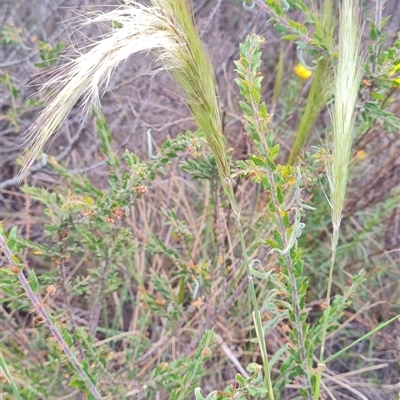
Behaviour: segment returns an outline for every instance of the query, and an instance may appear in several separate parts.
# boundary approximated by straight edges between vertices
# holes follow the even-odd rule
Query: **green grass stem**
[[[328,178],[330,186],[330,199],[332,223],[333,227],[331,241],[331,258],[326,298],[326,308],[323,318],[322,338],[314,397],[315,400],[319,399],[322,371],[326,361],[324,360],[325,344],[328,326],[328,320],[331,308],[330,301],[331,291],[335,261],[340,232],[340,227],[349,173],[349,167],[353,136],[355,113],[357,98],[362,72],[362,61],[360,55],[360,38],[359,11],[354,0],[344,0],[341,5],[339,31],[339,50],[335,84],[335,101],[332,119],[333,127],[333,147],[332,162],[328,169]]]

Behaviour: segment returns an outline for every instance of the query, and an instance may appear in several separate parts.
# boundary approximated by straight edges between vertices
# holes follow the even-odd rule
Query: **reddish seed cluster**
[[[55,294],[56,290],[56,287],[53,285],[49,285],[46,290],[47,294],[51,296]]]
[[[140,185],[140,186],[135,187],[135,189],[140,195],[144,195],[148,193],[148,187],[144,185]]]

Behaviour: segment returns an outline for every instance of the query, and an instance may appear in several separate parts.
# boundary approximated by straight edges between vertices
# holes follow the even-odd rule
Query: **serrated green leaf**
[[[298,22],[293,20],[289,20],[288,22],[290,27],[296,30],[297,30],[303,34],[307,34],[307,28],[302,24]]]
[[[12,255],[11,254],[11,259],[13,263],[17,266],[22,268],[22,264],[21,263],[17,257],[18,256]]]
[[[287,229],[290,227],[290,223],[289,214],[288,212],[285,212],[283,216],[283,224],[286,230]]]
[[[90,367],[87,361],[86,360],[82,360],[81,362],[81,366],[82,368],[85,372],[85,373],[89,375],[89,371]]]
[[[284,202],[284,197],[282,193],[281,188],[278,186],[277,185],[276,191],[277,197],[277,201],[278,199],[279,204],[283,204]]]
[[[262,79],[258,79],[258,81],[260,81],[257,86],[259,86],[258,88],[254,86],[251,89],[251,93],[253,97],[255,102],[258,104],[260,101],[260,95],[259,91],[260,89],[260,85]]]
[[[254,115],[254,111],[253,110],[246,102],[240,101],[239,100],[239,104],[242,109],[246,115],[252,116]]]
[[[250,363],[246,368],[247,371],[251,373],[256,372],[262,371],[260,370],[262,369],[260,365],[256,363]]]
[[[269,151],[269,153],[271,160],[274,160],[278,155],[280,150],[280,146],[281,145],[277,144],[276,145],[272,147]]]
[[[269,169],[270,167],[272,171],[275,171],[276,167],[276,165],[270,158],[266,158],[268,159],[266,160],[269,167]]]
[[[269,246],[273,248],[278,247],[277,243],[274,240],[270,239],[265,239],[265,241]]]
[[[74,341],[70,333],[66,329],[62,331],[62,336],[65,341],[69,347],[73,347],[74,343]]]
[[[13,227],[10,231],[8,235],[8,240],[11,241],[15,241],[15,240],[17,236],[17,227]]]
[[[300,38],[296,35],[290,34],[286,35],[285,35],[281,37],[281,39],[289,41],[294,41],[299,39]]]
[[[266,119],[268,115],[267,108],[265,104],[265,102],[261,103],[259,110],[259,113],[261,118]]]
[[[82,391],[86,390],[86,386],[85,382],[80,379],[78,379],[76,378],[71,381],[68,386]]]
[[[236,374],[235,377],[236,382],[237,382],[243,387],[247,384],[246,380],[239,374]]]
[[[276,30],[278,34],[282,34],[286,33],[287,29],[284,25],[279,23],[275,23],[274,26],[274,27]]]
[[[252,155],[254,154],[250,155],[250,159],[254,164],[255,165],[259,167],[263,167],[264,165],[264,161],[260,156]]]
[[[38,293],[37,292],[39,289],[39,283],[35,272],[34,269],[31,269],[28,276],[28,282],[30,287],[34,293]]]

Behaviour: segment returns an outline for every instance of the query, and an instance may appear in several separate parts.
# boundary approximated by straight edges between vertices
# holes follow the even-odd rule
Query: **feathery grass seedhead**
[[[363,64],[360,56],[361,32],[359,21],[359,12],[354,0],[343,0],[340,11],[339,32],[339,53],[335,81],[335,101],[332,118],[333,128],[333,151],[331,165],[327,167],[331,196],[330,200],[333,230],[331,237],[332,252],[329,271],[326,298],[327,307],[324,314],[319,362],[317,371],[314,395],[314,400],[319,398],[324,360],[325,345],[329,318],[331,308],[330,299],[339,233],[349,173],[349,166],[353,135],[356,102],[363,69]]]
[[[153,50],[166,69],[172,69],[177,82],[185,91],[190,110],[203,131],[215,157],[225,191],[229,191],[230,174],[225,150],[216,98],[212,66],[202,49],[200,40],[184,0],[152,0],[151,6],[143,6],[132,0],[126,0],[124,5],[108,13],[89,13],[82,25],[101,23],[111,26],[111,30],[90,46],[88,51],[58,70],[42,89],[54,89],[46,107],[28,131],[26,138],[27,147],[25,151],[26,159],[17,179],[21,180],[40,152],[47,141],[58,129],[76,103],[80,100],[86,115],[93,107],[100,108],[101,89],[106,87],[116,67],[134,53]]]
[[[342,4],[340,15],[339,44],[339,52],[335,88],[335,101],[332,119],[333,119],[333,132],[334,138],[333,157],[328,176],[330,185],[333,229],[337,232],[339,230],[349,174],[349,165],[353,136],[356,102],[362,74],[362,61],[360,55],[360,43],[361,37],[359,19],[359,12],[354,0],[344,0]]]
[[[215,158],[225,192],[230,197],[231,193],[230,184],[230,170],[228,164],[228,159],[222,134],[222,130],[217,101],[215,82],[212,65],[202,48],[199,36],[196,31],[192,17],[189,13],[184,0],[152,0],[161,8],[167,2],[170,6],[172,12],[170,16],[175,22],[177,29],[177,33],[181,35],[180,42],[185,43],[185,46],[181,46],[176,49],[176,57],[182,63],[182,67],[173,69],[173,73],[179,86],[185,91],[189,107],[195,119],[203,131]]]
[[[48,99],[48,104],[28,131],[26,138],[28,149],[24,151],[27,157],[18,177],[21,180],[42,149],[46,142],[58,129],[76,103],[80,100],[86,115],[92,107],[100,108],[100,89],[105,87],[108,83],[114,70],[119,63],[127,59],[129,55],[138,52],[159,49],[159,57],[163,60],[171,49],[179,44],[170,37],[167,30],[163,28],[166,22],[160,10],[154,7],[144,7],[132,2],[127,2],[124,6],[105,14],[94,13],[88,14],[82,25],[87,25],[91,23],[108,23],[114,25],[118,23],[119,28],[115,28],[106,34],[98,41],[88,47],[89,51],[63,66],[57,71],[41,89],[43,91],[53,88],[54,92]],[[170,68],[177,67],[170,59]]]

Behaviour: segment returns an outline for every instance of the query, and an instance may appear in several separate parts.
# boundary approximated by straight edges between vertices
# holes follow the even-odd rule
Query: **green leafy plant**
[[[283,50],[277,60],[275,83],[265,88],[261,36],[252,33],[240,46],[235,80],[240,96],[234,121],[241,121],[249,139],[247,155],[236,160],[224,137],[213,69],[201,43],[185,1],[154,0],[146,7],[131,1],[108,13],[88,13],[83,25],[101,23],[105,33],[75,59],[60,68],[41,89],[48,99],[45,108],[30,129],[20,177],[25,177],[31,164],[41,155],[43,167],[54,177],[54,183],[44,187],[24,185],[20,194],[35,210],[34,219],[10,230],[0,225],[0,245],[5,259],[0,270],[5,333],[2,337],[0,364],[5,379],[3,391],[6,398],[29,399],[63,397],[165,399],[267,399],[335,397],[335,389],[328,385],[345,363],[350,376],[363,374],[370,387],[383,383],[373,375],[383,364],[375,365],[354,355],[363,346],[373,353],[375,335],[398,321],[398,307],[378,297],[385,289],[372,293],[371,287],[394,288],[396,269],[395,251],[387,251],[385,225],[395,215],[399,197],[395,184],[384,190],[383,170],[377,174],[375,192],[383,192],[374,203],[358,181],[374,144],[366,139],[379,129],[393,136],[400,120],[392,112],[397,84],[399,39],[387,44],[384,19],[371,21],[367,59],[360,56],[360,31],[355,1],[345,0],[341,4],[338,45],[335,39],[336,3],[326,0],[318,8],[300,0],[247,1],[246,11],[253,6],[267,12],[279,37],[295,44],[298,62],[293,77],[285,75],[289,70]],[[115,68],[131,54],[151,50],[176,82],[199,129],[165,139],[153,154],[151,129],[147,131],[147,154],[118,148],[107,120],[100,110],[100,93],[106,88]],[[87,176],[42,153],[42,148],[79,101],[96,131],[92,138],[99,148],[103,180]],[[17,127],[21,114],[40,101],[17,105],[21,91],[11,73],[3,72],[1,80],[13,103],[4,120]],[[64,44],[39,42],[39,68],[49,68],[59,61]],[[361,315],[380,304],[390,311],[363,321]],[[344,382],[345,392],[362,398],[363,391]],[[318,130],[322,130],[319,148],[306,146]],[[332,124],[326,123],[326,108],[331,112]],[[2,34],[1,40],[8,45],[16,44]],[[289,135],[294,145],[282,147]],[[312,79],[308,90],[301,86],[308,79]]]
[[[36,66],[40,68],[48,68],[53,66],[57,61],[60,55],[63,51],[65,47],[65,42],[58,42],[52,45],[50,43],[39,41],[38,45],[39,53],[41,60],[40,62],[36,63]]]

